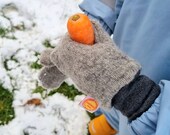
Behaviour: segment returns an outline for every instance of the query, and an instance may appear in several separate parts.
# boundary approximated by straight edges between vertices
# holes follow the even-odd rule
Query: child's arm
[[[143,135],[169,135],[170,133],[170,124],[169,126],[170,117],[169,112],[170,114],[170,106],[169,102],[170,92],[170,81],[164,81],[166,80],[162,81],[161,81],[159,85],[161,88],[161,93],[149,109],[140,116],[140,117],[133,121],[129,122],[129,128],[131,132],[132,135],[140,134]]]

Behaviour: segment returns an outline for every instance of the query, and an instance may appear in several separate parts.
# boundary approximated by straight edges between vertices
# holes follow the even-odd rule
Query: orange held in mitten
[[[90,20],[87,15],[81,13],[77,13],[79,14],[76,14],[72,16],[68,19],[67,26],[68,32],[70,36],[74,41],[85,44],[86,45],[93,45],[94,43],[94,32],[92,24]]]
[[[100,116],[92,120],[89,124],[89,129],[90,135],[114,135],[118,132],[110,126],[106,119],[104,115],[100,115]]]

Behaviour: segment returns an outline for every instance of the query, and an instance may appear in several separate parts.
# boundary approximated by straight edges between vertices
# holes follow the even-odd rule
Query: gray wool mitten
[[[124,86],[131,82],[140,69],[140,65],[135,61],[127,56],[118,49],[110,37],[97,22],[93,22],[95,33],[95,44],[91,46],[85,45],[74,41],[70,38],[68,34],[63,37],[55,49],[49,54],[50,51],[48,51],[42,55],[41,59],[41,63],[46,63],[46,65],[52,65],[51,62],[58,68],[51,67],[51,71],[47,75],[46,71],[50,69],[46,66],[40,74],[40,80],[45,87],[50,88],[55,87],[59,87],[54,85],[55,84],[60,85],[62,79],[65,79],[64,75],[71,78],[75,84],[76,84],[80,91],[96,99],[100,102],[102,106],[106,107],[110,106],[110,102],[113,96]],[[55,83],[59,79],[60,83]]]
[[[146,76],[140,75],[140,65],[136,61],[129,57],[119,50],[113,42],[108,34],[104,32],[101,26],[96,22],[92,22],[94,27],[95,35],[95,44],[91,46],[85,45],[74,41],[70,38],[68,34],[65,34],[57,46],[53,49],[49,49],[45,51],[41,54],[40,62],[45,66],[40,73],[39,79],[44,87],[49,88],[54,88],[59,87],[64,80],[68,77],[71,78],[78,88],[83,93],[96,99],[100,102],[101,106],[106,108],[110,107],[110,104],[120,111],[123,115],[127,116],[130,121],[138,117],[150,107],[160,93],[160,89],[159,86]]]
[[[54,49],[49,49],[45,50],[42,54],[41,52],[40,62],[43,66],[44,64],[44,66],[41,71],[39,75],[39,79],[41,82],[43,87],[48,88],[58,88],[66,78],[66,76],[58,70],[58,68],[52,63],[50,59],[50,55],[53,50]]]

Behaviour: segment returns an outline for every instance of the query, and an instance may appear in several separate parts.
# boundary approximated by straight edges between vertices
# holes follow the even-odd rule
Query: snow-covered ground
[[[88,116],[84,110],[80,108],[78,104],[85,96],[76,96],[75,101],[71,101],[65,97],[59,94],[55,94],[44,99],[43,100],[40,94],[33,94],[32,90],[36,88],[38,83],[37,77],[39,70],[31,68],[31,64],[37,61],[39,62],[38,59],[39,54],[46,48],[43,43],[48,40],[52,46],[56,46],[57,43],[61,35],[63,35],[66,31],[66,23],[69,16],[80,11],[77,5],[82,1],[78,0],[0,0],[0,28],[9,29],[4,38],[0,37],[0,83],[2,83],[4,87],[10,90],[11,92],[14,91],[14,99],[13,104],[15,111],[15,118],[10,122],[6,125],[0,127],[0,135],[61,135],[87,135],[87,124],[90,120]],[[38,98],[42,99],[42,100],[43,106],[22,106],[25,102],[32,98]]]

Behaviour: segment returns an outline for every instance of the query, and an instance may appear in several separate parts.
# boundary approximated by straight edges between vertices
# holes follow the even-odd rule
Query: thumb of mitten
[[[56,88],[60,86],[62,82],[66,79],[66,77],[63,73],[62,74],[56,66],[54,66],[53,62],[51,60],[50,55],[53,50],[54,49],[47,49],[41,53],[40,59],[40,63],[46,67],[43,67],[40,72],[38,77],[40,82],[41,83],[43,87],[48,88]]]
[[[49,67],[51,66],[47,67],[44,67],[41,71],[39,75],[39,79],[43,87],[48,88],[58,88],[66,78],[66,76],[58,70],[58,68],[54,66]]]
[[[41,53],[40,58],[40,63],[45,66],[53,66],[55,65],[51,62],[50,55],[53,50],[54,49],[47,49]]]

